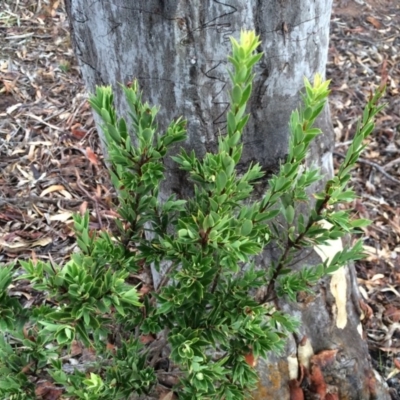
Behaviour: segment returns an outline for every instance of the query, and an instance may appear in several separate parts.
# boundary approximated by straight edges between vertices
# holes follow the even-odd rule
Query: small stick
[[[400,184],[400,180],[398,180],[387,173],[383,167],[376,163],[365,159],[360,158],[356,161],[359,163],[361,163],[372,166],[374,168],[378,171],[388,179],[398,184]],[[333,154],[340,157],[344,158],[346,157],[345,155],[340,153],[334,152]]]

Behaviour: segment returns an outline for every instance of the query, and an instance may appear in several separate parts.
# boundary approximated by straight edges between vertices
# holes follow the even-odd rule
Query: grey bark
[[[118,84],[138,79],[146,100],[161,107],[159,118],[161,129],[173,118],[183,115],[188,121],[188,140],[185,146],[195,150],[199,156],[216,148],[217,134],[225,129],[225,111],[228,106],[228,94],[227,54],[230,50],[229,36],[239,37],[240,29],[255,29],[261,38],[264,55],[255,70],[257,75],[250,104],[251,119],[244,135],[244,151],[240,168],[244,169],[253,161],[259,162],[267,174],[274,173],[287,152],[288,138],[288,124],[290,113],[298,106],[304,77],[311,79],[318,72],[324,75],[329,41],[329,24],[332,0],[246,0],[135,0],[66,0],[76,52],[85,84],[91,93],[98,84],[111,84],[116,92],[117,109],[123,114],[126,110]],[[328,277],[317,289],[315,296],[299,299],[299,303],[276,302],[276,306],[298,317],[303,322],[299,334],[288,341],[286,353],[279,357],[272,355],[258,364],[260,383],[253,399],[290,399],[289,380],[297,376],[289,368],[298,357],[306,336],[315,353],[329,349],[339,350],[326,376],[331,392],[336,390],[340,399],[389,399],[382,385],[375,377],[370,365],[367,346],[360,333],[359,295],[353,267],[349,266],[338,279],[336,293]],[[332,132],[328,107],[318,122],[325,133],[314,145],[310,161],[320,165],[327,177],[332,175]],[[182,184],[184,178],[172,163],[167,161],[168,176],[162,191],[162,197],[173,191],[182,196],[187,195],[188,185]],[[266,268],[274,253],[268,250],[258,266]],[[320,261],[314,253],[305,261],[309,264]]]

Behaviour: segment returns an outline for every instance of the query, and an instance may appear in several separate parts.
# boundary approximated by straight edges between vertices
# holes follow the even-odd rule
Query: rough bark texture
[[[145,97],[150,103],[160,105],[160,128],[164,127],[171,118],[183,115],[188,121],[189,140],[186,145],[201,155],[215,148],[218,133],[225,128],[225,111],[228,106],[227,86],[228,80],[226,56],[230,49],[229,36],[239,37],[240,29],[255,29],[261,38],[264,55],[255,72],[257,76],[250,105],[251,119],[244,136],[244,150],[241,168],[245,168],[253,160],[259,162],[267,173],[275,172],[280,160],[287,154],[289,115],[298,106],[304,75],[310,79],[318,72],[324,74],[327,56],[330,16],[332,0],[247,0],[184,0],[66,0],[76,52],[88,90],[93,92],[96,84],[112,84],[116,91],[117,108],[124,114],[125,109],[118,85],[138,78]],[[297,382],[299,370],[296,366],[302,350],[311,344],[315,354],[329,349],[336,350],[334,358],[323,369],[328,391],[337,392],[339,399],[389,399],[381,384],[376,378],[370,366],[367,346],[362,337],[357,284],[353,268],[348,267],[332,278],[327,278],[318,288],[315,295],[301,298],[295,305],[279,301],[276,306],[298,317],[303,323],[299,334],[288,341],[286,352],[281,358],[273,355],[267,360],[260,360],[258,366],[260,383],[254,399],[288,399],[295,394]],[[327,177],[332,174],[332,139],[329,112],[327,108],[318,122],[325,133],[314,145],[311,161],[320,164]],[[182,176],[171,163],[167,161],[169,171],[162,195],[172,191],[185,196],[188,185],[182,185]],[[266,268],[274,254],[273,250],[267,252],[258,266]],[[318,255],[312,254],[301,265],[320,262]],[[318,363],[322,356],[311,358],[310,372]],[[288,370],[295,364],[295,373]]]

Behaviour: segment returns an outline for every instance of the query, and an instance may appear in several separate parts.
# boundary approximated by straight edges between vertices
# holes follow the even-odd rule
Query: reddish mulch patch
[[[74,251],[75,243],[72,227],[72,213],[90,209],[92,227],[97,229],[108,228],[115,217],[111,207],[115,197],[103,160],[84,86],[81,81],[71,47],[66,17],[59,0],[40,2],[33,0],[3,0],[0,6],[0,196],[0,264],[21,258],[37,257],[62,262]],[[357,264],[360,288],[365,304],[366,315],[364,322],[374,364],[393,390],[393,399],[400,399],[399,373],[400,369],[400,45],[400,3],[396,0],[338,0],[334,6],[331,25],[331,41],[326,76],[332,80],[330,102],[336,137],[336,161],[340,162],[355,130],[355,126],[371,90],[377,87],[387,76],[386,108],[378,119],[376,128],[351,180],[360,197],[353,205],[354,212],[361,217],[373,220],[373,224],[365,230],[365,246],[369,255],[367,259]]]

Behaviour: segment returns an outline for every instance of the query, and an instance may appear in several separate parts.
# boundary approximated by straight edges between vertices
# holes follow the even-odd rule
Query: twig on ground
[[[53,129],[60,131],[65,131],[65,129],[61,128],[46,122],[42,119],[41,118],[36,116],[32,114],[23,114],[23,116],[27,116],[28,117],[36,120],[44,125],[45,125]]]
[[[81,204],[85,199],[74,199],[52,198],[48,198],[42,197],[35,195],[31,195],[29,196],[0,199],[0,207],[4,205],[11,204],[17,204],[20,206],[24,204],[37,203],[41,202],[51,204],[56,204],[56,205],[60,202],[67,204],[72,205],[76,204],[77,205]],[[93,202],[90,198],[89,200]]]
[[[400,157],[398,158],[393,160],[389,162],[384,166],[383,167],[384,170],[390,169],[392,167],[398,164],[400,164]]]
[[[395,183],[400,184],[400,180],[398,180],[385,171],[384,167],[383,167],[376,163],[362,158],[359,158],[356,162],[361,163],[372,166],[374,168],[378,171],[384,176],[388,179]],[[340,153],[334,152],[333,154],[342,158],[346,158],[346,155]]]

